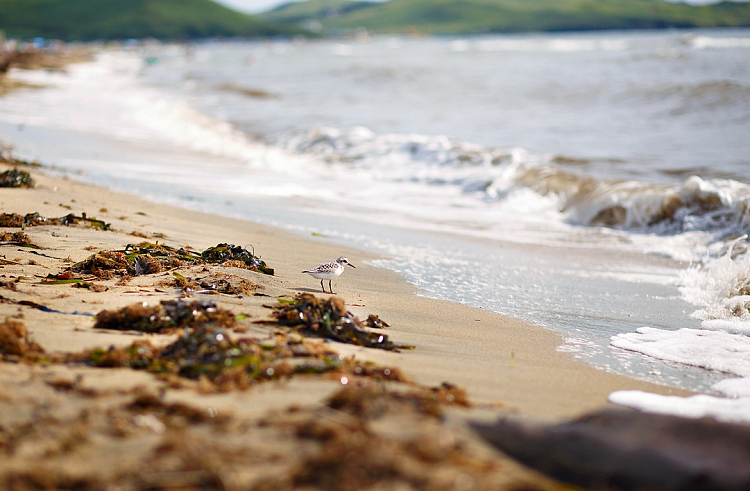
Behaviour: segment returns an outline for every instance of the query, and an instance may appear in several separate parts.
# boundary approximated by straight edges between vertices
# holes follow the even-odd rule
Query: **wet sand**
[[[36,476],[42,467],[55,485],[77,479],[123,483],[124,489],[139,489],[185,479],[188,485],[216,480],[226,489],[298,488],[343,489],[346,482],[365,488],[388,480],[367,481],[360,475],[349,476],[349,467],[338,468],[336,484],[326,484],[314,470],[327,469],[324,456],[347,461],[346,453],[364,445],[358,435],[363,432],[368,447],[395,455],[405,448],[412,459],[415,441],[434,449],[429,439],[445,433],[453,444],[442,457],[423,458],[408,472],[394,462],[401,480],[414,488],[428,484],[436,489],[510,489],[521,483],[531,483],[548,490],[557,485],[487,448],[465,426],[464,421],[508,416],[558,422],[604,407],[611,391],[633,389],[680,396],[683,392],[599,371],[556,350],[562,340],[553,332],[487,311],[416,296],[417,290],[394,273],[368,265],[374,256],[340,247],[323,237],[303,237],[263,225],[161,205],[29,169],[38,185],[32,189],[0,189],[0,211],[23,215],[37,211],[46,218],[85,213],[111,224],[109,232],[84,226],[42,225],[22,230],[40,249],[2,245],[0,321],[11,318],[27,327],[30,337],[49,353],[75,353],[85,349],[129,346],[134,340],[147,338],[165,345],[177,336],[93,330],[95,319],[88,315],[143,302],[154,304],[166,299],[207,299],[250,319],[242,335],[262,339],[273,337],[274,328],[251,322],[270,318],[270,310],[263,306],[307,292],[323,298],[318,280],[299,273],[322,262],[346,255],[355,266],[333,281],[334,291],[359,318],[374,314],[391,325],[385,332],[396,344],[413,345],[415,349],[390,352],[331,342],[324,345],[344,355],[398,369],[414,382],[410,385],[384,383],[382,391],[421,390],[447,382],[465,389],[473,407],[443,406],[444,418],[436,419],[396,401],[394,394],[358,394],[365,399],[392,401],[382,415],[372,417],[332,410],[330,398],[344,388],[381,386],[365,379],[343,386],[341,378],[310,375],[266,382],[243,392],[205,393],[199,387],[177,386],[145,372],[126,369],[99,369],[73,364],[0,363],[0,438],[11,456],[2,479]],[[222,242],[250,246],[276,271],[274,277],[242,269],[217,266],[179,269],[184,275],[232,275],[259,284],[262,296],[188,294],[170,285],[174,271],[134,277],[128,284],[118,284],[119,278],[91,281],[101,287],[92,289],[40,284],[41,279],[60,272],[100,250],[117,250],[147,240],[199,251]],[[450,461],[459,447],[483,465],[465,466],[466,457]],[[153,482],[131,478],[145,468]],[[152,459],[160,452],[174,458],[163,462]],[[193,410],[202,416],[193,421],[183,414]],[[445,470],[445,477],[433,473],[433,464]],[[40,310],[23,301],[68,314]],[[340,443],[336,453],[328,447],[331,441]],[[457,486],[463,475],[471,485]]]

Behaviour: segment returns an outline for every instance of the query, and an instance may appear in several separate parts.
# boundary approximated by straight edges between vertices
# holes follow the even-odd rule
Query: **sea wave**
[[[488,148],[441,136],[410,134],[378,134],[366,128],[343,129],[320,127],[306,133],[281,136],[275,141],[290,151],[315,155],[327,163],[365,170],[381,180],[406,181],[433,186],[454,186],[481,199],[503,201],[511,191],[518,188],[531,189],[541,196],[555,196],[559,205],[560,218],[572,224],[593,227],[601,226],[634,232],[668,235],[700,231],[711,233],[716,241],[750,233],[750,186],[732,179],[706,179],[693,175],[679,183],[670,185],[632,180],[606,180],[571,171],[571,160],[584,167],[588,161],[531,152],[521,148]]]
[[[622,104],[639,104],[652,105],[657,104],[664,107],[668,107],[672,116],[689,113],[698,113],[702,111],[729,108],[745,108],[750,99],[750,86],[735,80],[711,80],[694,83],[666,84],[651,86],[630,87],[614,98],[616,102]]]
[[[502,39],[488,38],[472,41],[461,39],[451,42],[450,49],[455,52],[461,52],[474,50],[484,52],[560,52],[565,53],[595,51],[624,51],[630,47],[631,43],[624,39],[574,39],[562,37],[550,39],[530,37],[531,38],[506,38]]]
[[[739,48],[750,48],[750,37],[725,37],[703,36],[696,36],[691,38],[687,41],[690,46],[696,49],[716,49]]]

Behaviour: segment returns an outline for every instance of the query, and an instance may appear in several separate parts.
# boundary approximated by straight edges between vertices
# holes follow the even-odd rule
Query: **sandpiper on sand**
[[[332,279],[341,275],[345,269],[344,265],[348,265],[354,268],[356,267],[350,263],[346,257],[340,257],[334,261],[323,263],[314,268],[302,272],[302,273],[309,274],[315,278],[321,280],[321,285],[323,292],[333,294],[331,284]],[[325,279],[329,279],[329,292],[326,292],[323,283]]]

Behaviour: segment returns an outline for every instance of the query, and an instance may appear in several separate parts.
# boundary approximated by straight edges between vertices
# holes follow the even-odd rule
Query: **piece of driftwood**
[[[650,414],[618,409],[599,412],[566,423],[550,426],[535,426],[511,420],[502,420],[492,425],[474,423],[473,427],[481,436],[497,448],[526,464],[557,479],[593,490],[745,491],[750,490],[750,426],[720,422],[713,419],[688,419],[674,416]]]

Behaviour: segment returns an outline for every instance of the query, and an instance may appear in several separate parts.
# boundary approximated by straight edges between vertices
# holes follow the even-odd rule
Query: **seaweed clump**
[[[300,294],[292,305],[276,307],[274,315],[280,324],[298,329],[301,332],[350,344],[393,351],[401,349],[412,349],[413,347],[396,345],[388,339],[387,335],[369,332],[364,329],[363,322],[346,309],[345,303],[339,298],[320,299],[310,294]]]
[[[167,269],[188,266],[200,260],[198,255],[183,248],[177,249],[166,245],[155,243],[143,242],[139,244],[128,244],[124,250],[110,251],[101,251],[90,256],[85,260],[71,266],[68,270],[78,273],[92,274],[100,278],[108,279],[117,274],[135,276],[158,273]]]
[[[324,373],[335,370],[342,366],[343,360],[339,355],[323,346],[286,336],[278,336],[271,340],[261,341],[251,338],[233,339],[225,329],[211,324],[196,327],[188,331],[173,343],[163,348],[156,347],[148,341],[140,340],[125,348],[99,349],[73,356],[71,360],[102,368],[123,367],[146,370],[164,377],[172,383],[179,386],[181,377],[198,382],[198,389],[205,392],[226,392],[232,390],[245,390],[261,382],[299,374]]]
[[[201,293],[233,295],[253,295],[257,290],[265,288],[258,284],[239,277],[235,275],[214,275],[204,278],[193,279],[174,272],[174,281],[166,282],[167,285],[176,287],[187,293]]]
[[[109,279],[113,277],[117,274],[126,274],[128,266],[129,265],[127,259],[123,253],[112,251],[101,251],[98,253],[94,254],[85,260],[71,266],[68,270],[73,273],[81,273],[90,274],[102,279]]]
[[[147,333],[170,333],[188,327],[196,327],[205,326],[210,324],[227,328],[232,328],[236,324],[235,314],[210,302],[184,302],[177,300],[166,300],[157,305],[150,306],[145,303],[134,304],[115,311],[111,310],[102,310],[96,317],[95,329],[121,330],[132,330]]]
[[[0,323],[0,355],[4,361],[35,360],[45,354],[44,349],[30,338],[27,328],[21,321],[7,317],[4,322]]]
[[[200,264],[209,263],[221,263],[225,266],[239,266],[266,274],[272,275],[274,270],[267,267],[266,263],[245,249],[225,244],[220,244],[201,253],[197,253],[185,248],[177,248],[157,243],[144,242],[137,244],[128,244],[124,250],[101,251],[92,255],[85,260],[70,266],[70,270],[77,273],[92,274],[101,278],[108,279],[116,274],[136,276],[158,273],[166,270]]]
[[[95,218],[88,218],[84,212],[79,217],[72,213],[62,217],[51,218],[43,217],[37,211],[23,216],[15,213],[2,213],[0,216],[0,227],[19,228],[29,226],[52,225],[66,225],[64,226],[76,225],[82,222],[94,228],[102,230],[110,230],[111,225]]]
[[[15,169],[10,169],[0,174],[0,187],[7,188],[31,188],[35,186],[34,181],[28,172],[14,168]]]
[[[229,262],[228,266],[238,266],[242,264],[248,269],[269,275],[274,275],[274,269],[268,267],[266,263],[252,252],[244,248],[232,244],[222,243],[214,247],[210,247],[201,253],[202,259],[208,263],[224,263],[225,265]]]
[[[301,374],[320,374],[334,372],[352,378],[367,378],[373,380],[406,382],[407,378],[397,369],[386,368],[352,359],[346,359],[322,343],[312,341],[296,334],[277,334],[265,340],[244,337],[235,340],[227,331],[235,326],[237,317],[231,312],[220,308],[210,302],[186,302],[170,300],[154,306],[135,304],[116,311],[103,311],[98,314],[95,329],[133,330],[149,333],[168,333],[182,330],[183,334],[173,343],[161,349],[147,340],[139,340],[125,348],[98,349],[71,356],[70,360],[98,367],[126,367],[145,370],[176,380],[183,378],[199,381],[199,389],[207,391],[226,391],[236,389],[246,389],[262,381]]]
[[[0,245],[15,245],[23,247],[27,247],[37,249],[42,249],[42,247],[38,245],[34,244],[28,236],[22,232],[16,232],[14,233],[0,233]]]
[[[269,478],[264,489],[322,489],[336,491],[355,489],[420,489],[441,490],[472,489],[542,489],[535,487],[508,486],[510,470],[474,447],[442,424],[441,420],[443,404],[429,388],[418,387],[405,391],[394,391],[381,384],[349,384],[328,399],[326,405],[331,412],[299,418],[295,421],[288,415],[271,416],[265,424],[287,429],[291,425],[300,441],[313,442],[318,445],[317,451],[308,455],[287,480]]]

